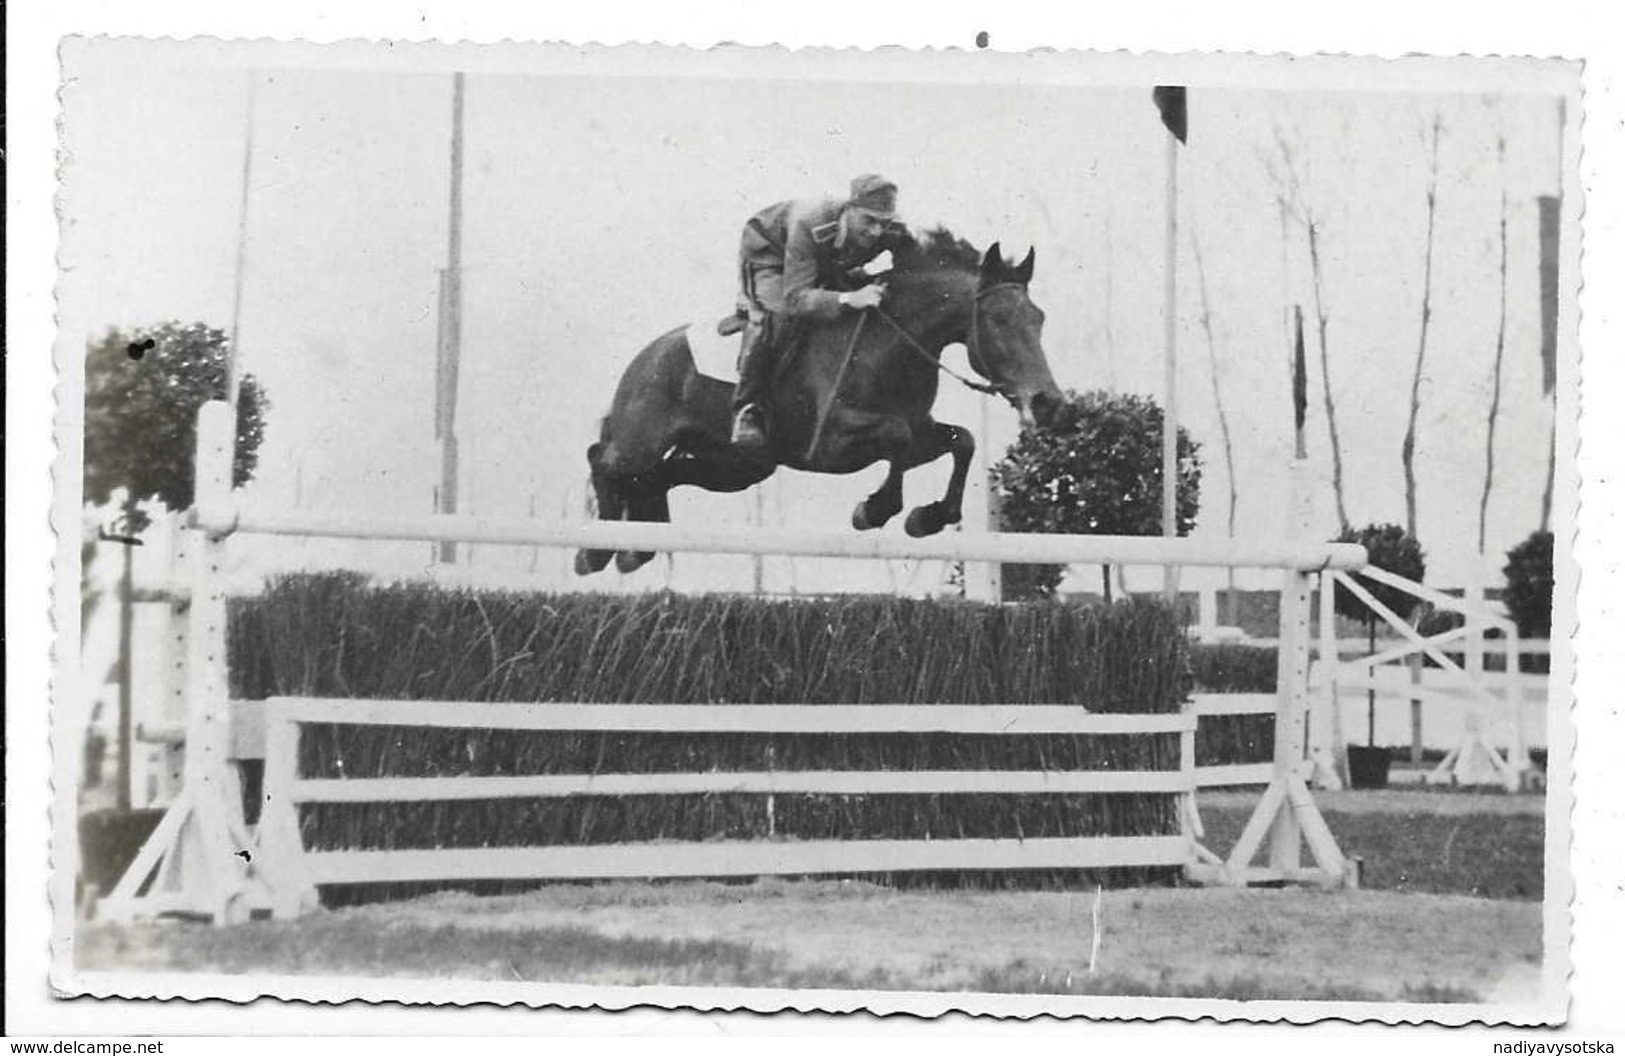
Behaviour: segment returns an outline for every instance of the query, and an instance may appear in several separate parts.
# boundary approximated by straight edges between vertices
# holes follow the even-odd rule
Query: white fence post
[[[165,726],[184,728],[187,720],[189,636],[191,598],[188,591],[177,589],[165,607],[165,634],[162,653],[164,693],[159,712]],[[185,742],[167,742],[161,748],[160,796],[165,805],[172,803],[184,788]],[[194,533],[177,524],[170,534],[170,563],[160,585],[166,590],[179,586],[175,578],[193,566],[191,539]]]
[[[1532,766],[1528,749],[1521,675],[1521,639],[1516,624],[1511,624],[1504,631],[1505,656],[1503,682],[1511,731],[1508,759],[1513,775],[1508,785],[1515,791],[1522,791]]]
[[[263,804],[257,830],[257,851],[263,868],[274,878],[271,912],[278,919],[295,917],[317,905],[317,892],[308,875],[298,812],[296,788],[299,778],[298,750],[300,725],[285,714],[285,709],[272,704],[266,711]]]
[[[205,915],[223,924],[245,921],[254,910],[269,908],[269,894],[254,869],[255,846],[242,817],[240,786],[230,758],[232,738],[228,697],[224,535],[232,524],[231,487],[235,431],[231,408],[221,400],[205,404],[199,413],[194,510],[200,536],[193,549],[188,616],[186,753],[182,791],[101,908],[108,917],[124,920],[164,912],[185,912]],[[156,869],[157,875],[145,893],[141,890]]]
[[[1335,576],[1331,571],[1318,574],[1319,592],[1319,637],[1311,700],[1313,711],[1310,722],[1312,740],[1311,757],[1314,765],[1312,779],[1315,787],[1328,790],[1343,789],[1347,779],[1347,758],[1338,688],[1339,660],[1334,606]]]
[[[1278,652],[1278,705],[1274,744],[1274,761],[1277,774],[1284,775],[1295,771],[1304,761],[1307,715],[1309,576],[1301,571],[1289,570],[1282,573],[1280,625]],[[1277,812],[1269,833],[1269,863],[1272,870],[1295,871],[1300,867],[1301,829],[1295,810],[1283,809]]]

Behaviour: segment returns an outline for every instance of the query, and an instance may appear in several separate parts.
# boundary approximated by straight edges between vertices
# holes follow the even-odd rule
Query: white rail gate
[[[666,524],[502,522],[460,515],[389,519],[320,517],[239,509],[230,489],[233,432],[226,404],[210,403],[200,413],[188,611],[185,755],[182,791],[99,912],[117,920],[177,911],[235,923],[259,911],[287,917],[312,907],[318,885],[380,881],[745,875],[885,871],[1178,865],[1194,881],[1238,884],[1261,880],[1347,885],[1354,877],[1309,794],[1305,736],[1309,701],[1310,591],[1319,573],[1364,567],[1361,546],[1287,542],[1238,545],[1142,537],[962,534],[928,540],[779,531],[700,531]],[[1278,690],[1272,697],[1199,698],[1178,714],[1099,714],[1078,707],[903,705],[711,705],[497,704],[280,698],[260,706],[227,700],[224,553],[235,533],[724,553],[1062,563],[1120,563],[1278,568],[1283,573]],[[303,847],[297,821],[300,804],[711,792],[864,794],[967,792],[1001,794],[1115,792],[1179,793],[1184,805],[1179,835],[1026,839],[772,841],[519,848],[311,851]],[[746,731],[772,733],[950,732],[984,734],[1180,735],[1180,768],[1166,771],[833,771],[422,778],[320,779],[301,777],[297,764],[299,730],[310,723],[545,730]],[[1197,768],[1194,745],[1199,715],[1272,712],[1276,716],[1274,760],[1257,766]],[[1269,782],[1230,857],[1221,859],[1204,849],[1194,793],[1204,785]],[[258,756],[266,760],[264,807],[257,827],[244,822],[236,761]],[[1267,844],[1266,864],[1252,864]]]

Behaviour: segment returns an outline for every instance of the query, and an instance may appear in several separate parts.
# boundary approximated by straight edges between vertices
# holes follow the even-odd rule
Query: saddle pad
[[[714,322],[709,324],[699,323],[690,324],[686,329],[685,336],[697,370],[700,374],[731,384],[738,384],[738,358],[741,347],[741,336],[736,334],[725,337],[717,335]]]

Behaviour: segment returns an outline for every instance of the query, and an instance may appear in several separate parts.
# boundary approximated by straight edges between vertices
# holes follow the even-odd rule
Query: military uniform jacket
[[[741,245],[741,271],[781,271],[783,292],[788,315],[799,318],[834,319],[840,315],[839,291],[844,288],[847,267],[860,261],[846,261],[837,244],[839,217],[845,203],[830,199],[782,201],[761,211],[747,223]]]

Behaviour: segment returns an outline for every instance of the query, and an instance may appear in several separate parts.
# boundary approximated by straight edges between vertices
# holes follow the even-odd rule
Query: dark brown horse
[[[755,458],[729,444],[731,384],[698,374],[683,328],[667,333],[641,351],[624,373],[588,458],[598,517],[609,520],[669,522],[668,491],[683,484],[721,492],[740,491],[769,477],[779,465],[814,472],[848,475],[884,459],[891,469],[880,488],[857,505],[851,521],[857,529],[879,528],[901,510],[903,473],[950,453],[954,468],[943,498],[910,511],[904,529],[912,536],[927,536],[960,521],[963,491],[976,441],[968,429],[932,419],[944,347],[963,341],[972,368],[1019,411],[1024,422],[1046,423],[1062,400],[1039,340],[1044,314],[1028,297],[1035,254],[1013,267],[1003,259],[997,242],[983,255],[943,230],[896,244],[885,305],[836,322],[808,327],[796,349],[787,352],[774,387],[770,452]],[[604,569],[613,555],[620,571],[631,572],[655,556],[649,552],[582,550],[575,565],[582,575]]]

